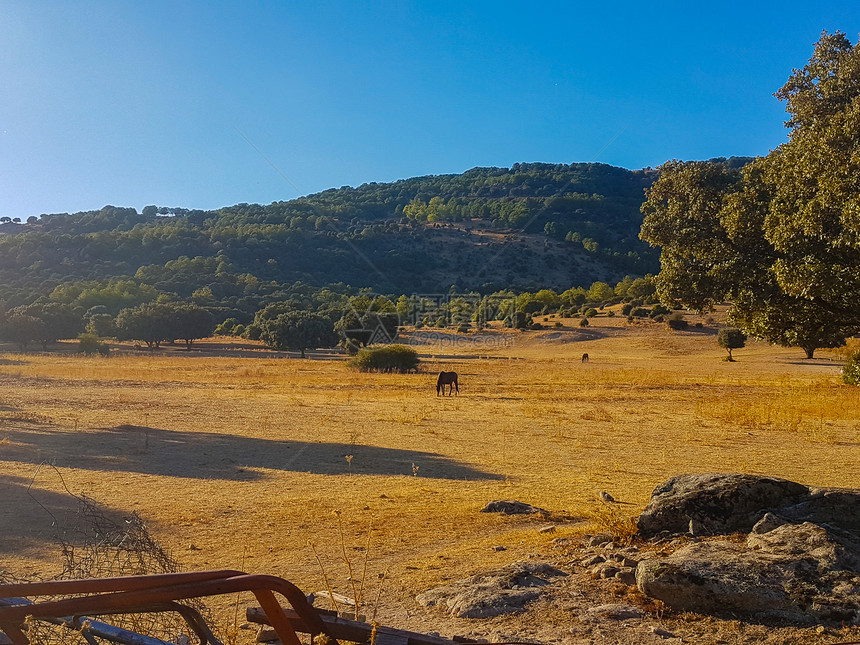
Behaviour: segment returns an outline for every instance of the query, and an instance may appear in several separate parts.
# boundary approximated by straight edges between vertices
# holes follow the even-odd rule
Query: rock
[[[652,633],[664,639],[675,638],[675,636],[673,633],[661,628],[657,627],[652,627],[651,630]]]
[[[586,612],[584,620],[625,620],[642,618],[642,611],[636,607],[631,605],[618,603],[606,604],[590,608]]]
[[[593,536],[587,541],[587,546],[592,547],[596,547],[609,542],[613,541],[613,535],[605,533],[601,533]]]
[[[626,585],[631,586],[636,584],[636,573],[634,568],[626,567],[621,569],[616,573],[614,577],[621,582]]]
[[[499,552],[506,551],[506,547],[501,545],[496,545],[498,546],[494,546],[493,549],[494,551]]]
[[[539,529],[539,533],[554,533],[556,530],[556,526],[552,525],[548,526],[542,527]]]
[[[821,527],[806,523],[802,525],[784,525],[766,533],[749,535],[747,545],[724,541],[702,542],[683,547],[670,556],[642,561],[636,569],[636,581],[640,591],[665,603],[677,611],[692,611],[706,614],[747,616],[759,620],[787,620],[798,623],[827,621],[860,624],[860,598],[836,590],[849,589],[850,583],[841,589],[837,583],[846,582],[855,576],[860,552],[845,539],[831,535]]]
[[[814,560],[819,570],[843,570],[860,574],[860,542],[851,538],[850,534],[833,531],[809,522],[797,525],[785,524],[763,534],[750,534],[747,539],[747,548],[781,556],[786,556],[794,560]]]
[[[496,500],[488,503],[480,512],[489,513],[518,514],[534,514],[538,513],[547,514],[546,510],[521,502],[514,500]]]
[[[761,534],[766,533],[786,523],[787,521],[780,517],[772,513],[768,512],[751,528],[751,533],[756,534]]]
[[[593,579],[606,579],[614,577],[619,570],[618,566],[614,566],[614,563],[604,562],[596,566],[591,570],[590,575]]]
[[[565,573],[546,563],[538,562],[518,562],[503,568],[480,574],[419,594],[416,599],[422,606],[439,606],[453,616],[464,618],[485,618],[523,611],[526,604],[537,598],[541,588],[551,584],[555,579],[566,576]]]
[[[692,525],[696,535],[725,534],[737,531],[749,531],[767,509],[796,505],[809,495],[808,487],[783,479],[741,474],[687,474],[674,477],[655,488],[650,501],[638,520],[638,530],[643,537],[652,537],[665,530],[678,534],[689,532]]]
[[[273,628],[261,626],[258,630],[256,637],[256,643],[270,643],[279,640],[277,634]]]
[[[600,555],[596,555],[582,560],[580,564],[585,567],[593,566],[593,565],[601,563],[606,561],[606,558]]]
[[[796,504],[779,508],[779,514],[792,522],[810,522],[821,525],[823,524],[860,535],[860,490],[814,488],[810,490],[809,495]]]

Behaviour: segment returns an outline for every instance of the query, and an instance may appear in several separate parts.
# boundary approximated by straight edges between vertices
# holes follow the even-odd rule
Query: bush
[[[107,344],[100,341],[99,337],[93,334],[83,333],[78,336],[79,346],[78,351],[83,354],[90,355],[98,354],[104,356],[109,355],[110,350]]]
[[[626,303],[622,306],[621,311],[622,315],[627,316],[631,315],[631,313],[634,308],[634,305],[631,301],[630,303]]]
[[[594,308],[589,308],[584,312],[584,316],[588,317],[592,317],[597,315],[598,311]]]
[[[589,321],[587,317],[585,317],[580,320],[579,325],[581,327],[586,327],[589,325]]]
[[[860,386],[860,350],[856,350],[850,354],[844,368],[842,377],[844,382],[851,385]]]
[[[554,326],[559,328],[564,326],[562,322],[560,321],[556,321]]]
[[[386,345],[379,347],[360,349],[354,358],[349,361],[349,366],[362,372],[387,372],[407,373],[417,370],[419,360],[417,352],[413,349],[402,345]]]
[[[469,323],[461,323],[457,326],[456,331],[459,333],[467,333],[470,331],[470,327],[471,327]]]
[[[632,316],[637,317],[647,317],[649,314],[649,310],[639,307],[641,308],[634,308],[631,313]]]
[[[673,313],[667,321],[669,327],[674,330],[683,330],[687,329],[689,325],[687,321],[684,319],[682,314],[678,313]]]
[[[607,317],[613,317],[616,315],[614,310],[609,310],[607,313]]]
[[[653,305],[650,311],[650,317],[655,318],[658,316],[663,315],[670,314],[671,310],[659,303]]]

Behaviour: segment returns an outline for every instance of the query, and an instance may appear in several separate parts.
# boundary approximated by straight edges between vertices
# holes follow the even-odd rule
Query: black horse
[[[452,395],[455,391],[459,395],[458,376],[456,372],[448,372],[442,371],[439,375],[436,388],[438,397],[440,395],[445,396],[445,386],[449,385],[449,395]]]

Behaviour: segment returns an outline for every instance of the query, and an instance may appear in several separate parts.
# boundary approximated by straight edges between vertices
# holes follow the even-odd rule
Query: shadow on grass
[[[503,476],[487,472],[437,453],[354,444],[264,439],[221,434],[193,433],[130,425],[74,432],[50,427],[19,424],[3,429],[3,444],[0,448],[0,460],[39,464],[47,461],[57,466],[107,472],[116,471],[188,478],[252,481],[266,476],[256,469],[265,469],[327,475],[418,475],[422,477],[457,480],[500,480]]]

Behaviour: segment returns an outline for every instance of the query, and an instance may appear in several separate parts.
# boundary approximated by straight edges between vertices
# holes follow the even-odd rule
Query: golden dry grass
[[[351,593],[343,553],[359,567],[369,547],[367,598],[377,594],[379,573],[387,572],[383,598],[402,599],[443,580],[498,565],[540,550],[556,537],[586,530],[587,522],[559,521],[556,533],[538,533],[542,521],[478,513],[490,499],[518,499],[552,511],[557,518],[600,517],[596,493],[607,489],[632,517],[645,505],[653,488],[668,477],[682,472],[737,471],[774,475],[818,486],[855,486],[860,477],[860,390],[843,385],[838,377],[839,355],[823,352],[814,361],[801,360],[802,352],[755,342],[735,352],[737,363],[726,363],[712,330],[672,332],[662,325],[628,325],[619,317],[594,319],[590,327],[524,333],[493,331],[488,336],[422,335],[423,373],[412,375],[363,374],[347,370],[343,361],[220,357],[178,352],[87,358],[64,354],[7,354],[0,357],[0,510],[2,567],[19,575],[50,575],[59,569],[52,524],[73,507],[64,489],[91,497],[119,514],[137,511],[186,569],[235,568],[285,577],[308,591],[325,588],[315,548],[337,592]],[[435,397],[435,371],[459,371],[461,396]]]

